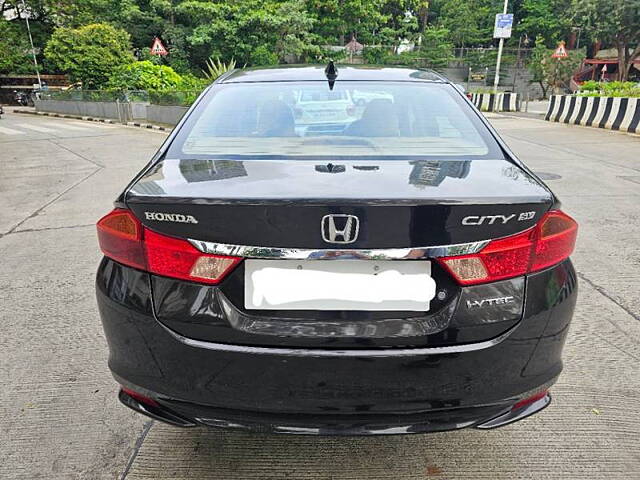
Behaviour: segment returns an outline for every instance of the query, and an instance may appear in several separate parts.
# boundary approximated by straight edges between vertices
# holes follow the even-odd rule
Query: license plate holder
[[[244,262],[245,308],[252,310],[313,310],[414,311],[424,312],[429,310],[430,301],[435,295],[435,282],[431,276],[431,262],[422,260],[408,261],[341,260],[276,260],[248,259]]]

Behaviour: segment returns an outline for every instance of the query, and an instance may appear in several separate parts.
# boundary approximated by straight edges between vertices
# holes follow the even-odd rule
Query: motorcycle
[[[26,93],[18,91],[14,91],[15,99],[15,100],[19,105],[24,106],[29,106],[30,104],[30,99],[29,97]]]

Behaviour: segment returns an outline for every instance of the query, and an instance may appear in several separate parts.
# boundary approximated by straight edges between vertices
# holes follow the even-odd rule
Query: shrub
[[[383,64],[387,58],[391,53],[389,49],[384,47],[364,47],[362,55],[366,63],[376,65]]]
[[[183,91],[201,91],[205,89],[211,82],[209,79],[197,77],[195,75],[188,73],[182,75],[182,79],[178,87],[178,90]]]
[[[274,65],[278,64],[278,56],[275,52],[271,51],[268,47],[264,45],[259,45],[250,55],[250,61],[251,65],[256,66],[267,66]]]
[[[580,88],[580,91],[598,91],[600,90],[600,86],[599,82],[592,80],[583,83]]]
[[[210,57],[206,63],[207,69],[202,71],[205,76],[208,80],[213,81],[224,73],[234,69],[236,65],[235,59],[232,59],[227,63],[222,62],[219,58],[214,59]]]
[[[45,52],[46,59],[60,71],[68,74],[73,82],[82,82],[84,88],[100,88],[105,86],[112,71],[122,66],[130,64],[134,61],[129,33],[108,24],[89,24],[76,29],[64,28],[57,28],[46,45]]]
[[[620,81],[607,82],[585,81],[580,87],[578,95],[583,96],[594,96],[617,97],[640,97],[640,85],[633,82],[618,82]]]
[[[177,89],[181,84],[184,79],[170,67],[161,65],[157,65],[147,60],[118,67],[110,77],[106,87],[119,90],[154,90]]]

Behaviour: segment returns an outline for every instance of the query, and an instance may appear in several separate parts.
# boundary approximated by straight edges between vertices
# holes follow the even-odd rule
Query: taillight
[[[240,262],[242,258],[206,254],[202,253],[187,241],[166,236],[144,228],[144,242],[147,261],[148,271],[160,275],[204,283],[215,284],[220,282],[232,268]]]
[[[104,255],[120,263],[140,269],[146,269],[146,263],[142,241],[143,228],[140,222],[132,215],[130,211],[123,209],[116,209],[98,221],[97,225],[98,239],[100,247]]]
[[[491,241],[483,250],[476,254],[439,258],[438,260],[455,278],[461,285],[470,285],[491,282],[523,275],[540,270],[556,264],[569,257],[574,248],[577,234],[577,224],[572,218],[560,211],[549,211],[536,226],[522,233],[496,240]]]
[[[100,220],[97,225],[100,248],[106,256],[120,263],[153,273],[164,276],[202,283],[217,284],[240,262],[242,258],[207,254],[202,253],[187,241],[164,235],[145,228],[128,209],[115,209]]]

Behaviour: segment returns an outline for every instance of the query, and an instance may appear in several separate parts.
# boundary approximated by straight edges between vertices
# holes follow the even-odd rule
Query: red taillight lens
[[[120,263],[140,269],[146,269],[146,264],[142,240],[143,229],[141,224],[138,220],[129,210],[121,209],[116,209],[99,220],[97,224],[98,239],[100,247],[104,255]]]
[[[491,282],[523,275],[546,268],[568,258],[574,249],[577,233],[577,224],[572,218],[560,211],[549,211],[536,226],[525,232],[509,237],[492,241],[480,252],[476,254],[452,257],[444,257],[437,260],[463,285],[470,285]]]
[[[240,262],[242,258],[207,254],[203,254],[187,241],[163,235],[143,227],[139,221],[129,210],[116,209],[99,221],[97,225],[100,248],[106,256],[120,263],[153,273],[164,276],[202,283],[217,284]]]
[[[578,225],[572,218],[560,211],[551,211],[545,215],[539,229],[539,236],[537,240],[532,258],[531,271],[535,271],[540,270],[557,263],[565,259],[573,252],[577,236]]]
[[[204,283],[215,284],[220,282],[232,268],[240,262],[241,258],[203,254],[187,241],[170,237],[145,229],[144,234],[144,241],[149,271],[160,275]]]

